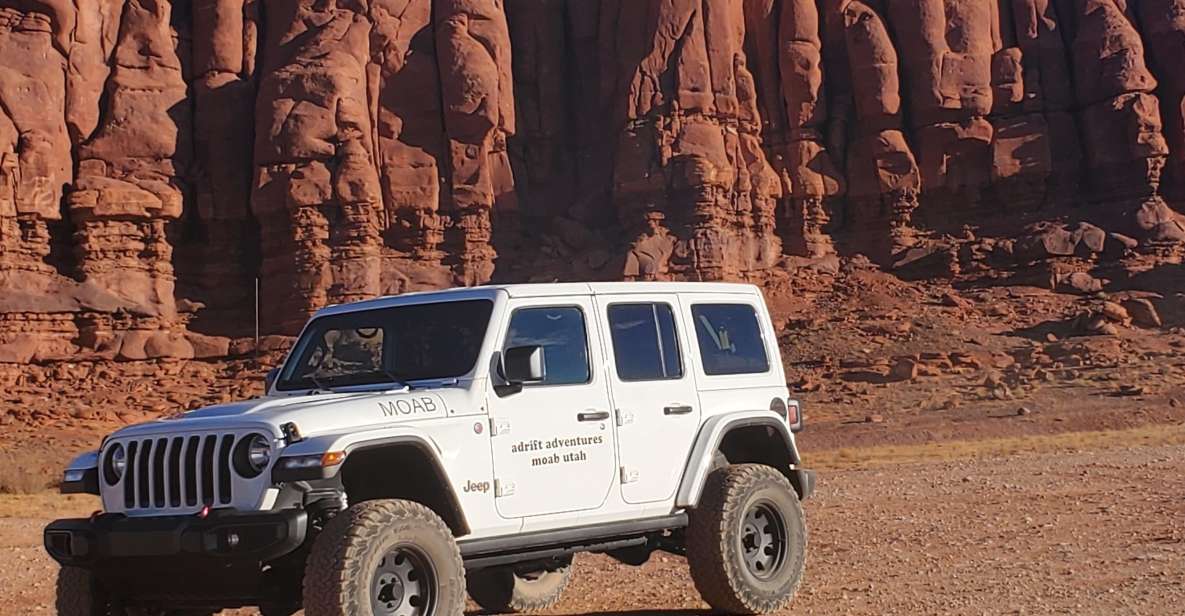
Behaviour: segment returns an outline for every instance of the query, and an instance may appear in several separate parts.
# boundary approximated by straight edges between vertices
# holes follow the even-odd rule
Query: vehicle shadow
[[[570,616],[701,616],[707,614],[714,614],[709,610],[673,609],[675,610],[620,610],[598,611],[580,611],[564,612]],[[493,616],[499,613],[492,611],[467,611],[465,616]]]

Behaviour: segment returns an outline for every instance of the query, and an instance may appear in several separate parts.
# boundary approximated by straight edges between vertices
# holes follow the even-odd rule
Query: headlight
[[[255,434],[241,440],[235,450],[234,459],[236,470],[240,476],[247,478],[254,478],[264,471],[270,464],[272,456],[272,444],[271,439],[261,434]]]
[[[126,452],[122,444],[115,444],[108,450],[103,467],[104,478],[109,485],[114,485],[118,483],[122,477],[126,469]]]

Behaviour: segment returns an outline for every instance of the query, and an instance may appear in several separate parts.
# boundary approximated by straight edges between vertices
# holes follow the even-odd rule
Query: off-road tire
[[[805,566],[807,535],[804,516],[797,494],[787,479],[774,468],[758,464],[740,464],[715,470],[709,476],[698,505],[691,511],[687,536],[687,559],[694,584],[703,599],[716,610],[736,614],[753,614],[773,612],[784,608],[793,597],[801,583]],[[756,505],[776,511],[784,523],[785,550],[779,567],[766,579],[761,579],[750,572],[744,558],[741,533],[746,514]]]
[[[450,529],[436,513],[421,504],[402,500],[372,500],[353,505],[330,520],[314,542],[306,567],[304,582],[303,603],[306,616],[371,616],[372,579],[383,557],[391,550],[401,546],[415,548],[434,570],[435,609],[430,613],[434,616],[461,616],[465,603],[464,568],[460,553]]]
[[[74,567],[63,567],[59,570],[56,586],[56,612],[61,616],[210,616],[214,612],[203,610],[165,610],[119,607],[90,570]]]
[[[467,572],[467,589],[470,597],[485,610],[498,613],[513,612],[532,612],[551,608],[559,602],[573,575],[572,564],[570,560],[567,565],[556,569],[518,575],[511,567],[499,567]]]
[[[62,567],[59,571],[56,584],[56,611],[61,616],[108,616],[112,615],[108,596],[98,581],[90,571],[74,567]]]

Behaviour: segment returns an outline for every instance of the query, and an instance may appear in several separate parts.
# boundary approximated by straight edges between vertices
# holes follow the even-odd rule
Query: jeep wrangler
[[[174,418],[127,427],[103,439],[99,450],[77,457],[64,473],[63,492],[98,494],[103,508],[88,519],[58,519],[44,530],[45,549],[62,565],[57,583],[57,609],[62,616],[210,614],[224,608],[258,605],[264,615],[418,616],[462,614],[466,594],[490,611],[530,611],[554,605],[572,576],[573,556],[597,552],[639,566],[657,549],[686,556],[695,586],[712,608],[731,613],[771,612],[788,604],[803,577],[807,534],[801,502],[813,491],[814,474],[801,468],[794,433],[804,425],[800,404],[789,398],[774,330],[760,291],[752,285],[705,283],[575,283],[492,286],[400,295],[325,308],[311,318],[281,366],[267,375],[264,398],[197,409]]]

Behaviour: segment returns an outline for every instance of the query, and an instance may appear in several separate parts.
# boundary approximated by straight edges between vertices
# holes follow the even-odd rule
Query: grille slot
[[[206,434],[186,437],[166,437],[137,439],[125,442],[128,463],[122,482],[123,503],[128,510],[143,509],[178,509],[203,505],[217,506],[233,503],[234,479],[232,468],[233,447],[237,439],[234,434]]]

